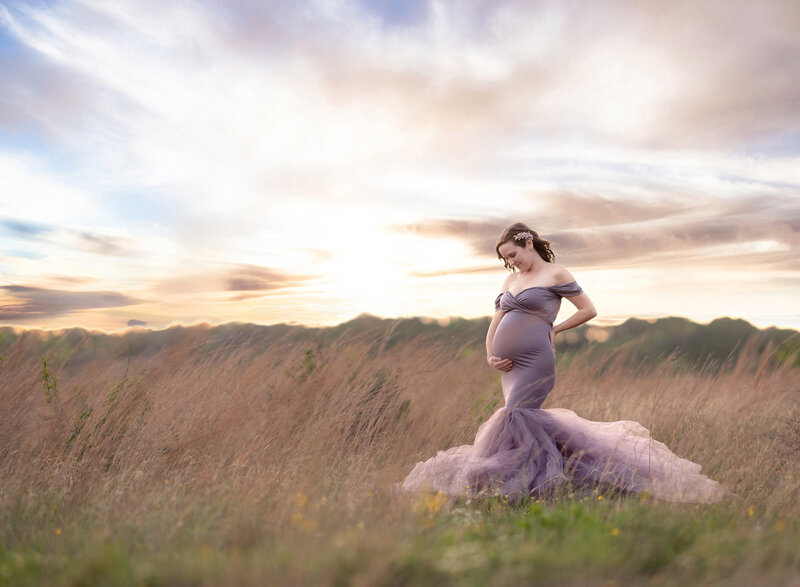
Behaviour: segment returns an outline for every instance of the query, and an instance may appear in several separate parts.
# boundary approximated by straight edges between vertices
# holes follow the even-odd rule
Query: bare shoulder
[[[555,282],[559,284],[565,283],[569,283],[576,280],[572,274],[567,268],[562,265],[557,264],[553,264],[552,271],[552,276]]]
[[[515,273],[510,273],[504,280],[504,281],[501,287],[501,291],[506,291],[510,289],[511,285],[514,281],[517,274]]]

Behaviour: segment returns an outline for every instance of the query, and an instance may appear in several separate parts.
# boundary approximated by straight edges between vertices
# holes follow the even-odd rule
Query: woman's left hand
[[[549,332],[550,343],[554,353],[555,355],[555,332],[552,328]]]

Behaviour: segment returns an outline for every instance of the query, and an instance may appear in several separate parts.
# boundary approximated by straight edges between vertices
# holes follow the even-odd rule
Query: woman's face
[[[530,263],[530,255],[533,249],[532,244],[526,239],[524,248],[512,242],[503,243],[498,249],[499,253],[505,258],[509,265],[518,269],[523,269],[528,267]]]

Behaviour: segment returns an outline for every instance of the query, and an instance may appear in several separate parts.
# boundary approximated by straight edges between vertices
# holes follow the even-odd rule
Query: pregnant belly
[[[512,366],[523,366],[530,365],[538,359],[546,358],[553,359],[553,353],[549,338],[550,324],[539,316],[516,310],[512,310],[505,314],[501,320],[495,332],[493,340],[493,351],[495,356],[512,360]]]
[[[501,379],[506,405],[531,408],[540,408],[555,383],[555,358],[549,339],[550,323],[540,317],[520,311],[513,310],[504,315],[496,330],[493,342],[493,351],[497,357],[512,359],[512,369],[501,373]]]

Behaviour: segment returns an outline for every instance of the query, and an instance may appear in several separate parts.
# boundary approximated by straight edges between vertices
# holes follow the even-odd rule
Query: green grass
[[[562,496],[546,503],[507,504],[494,498],[480,502],[450,501],[430,494],[409,502],[407,507],[381,517],[367,499],[345,515],[346,505],[294,496],[290,521],[280,524],[269,515],[271,505],[254,503],[249,506],[219,497],[204,499],[166,490],[161,499],[147,498],[145,511],[132,507],[125,516],[116,518],[111,500],[102,507],[81,506],[74,512],[57,496],[26,497],[25,503],[2,504],[0,555],[0,583],[11,585],[202,585],[229,584],[417,585],[620,584],[678,585],[704,583],[747,584],[750,577],[778,585],[800,574],[800,522],[774,513],[761,513],[740,500],[713,505],[664,504],[636,496],[620,499],[589,493]]]
[[[261,329],[259,337],[239,340],[201,329],[171,329],[171,343],[134,352],[130,339],[103,338],[116,354],[59,363],[57,349],[72,349],[78,358],[77,342],[42,349],[36,333],[21,335],[19,344],[3,346],[0,378],[0,585],[393,585],[743,585],[794,585],[800,575],[800,405],[797,401],[800,372],[787,365],[771,368],[773,352],[752,347],[720,371],[685,369],[672,360],[632,367],[618,357],[561,356],[558,384],[548,401],[596,421],[637,420],[679,455],[703,465],[703,472],[742,498],[713,505],[669,504],[638,496],[622,498],[590,491],[570,493],[563,487],[553,500],[514,505],[495,498],[470,502],[433,495],[399,496],[386,492],[384,484],[401,481],[416,462],[449,447],[472,442],[477,427],[503,403],[500,376],[475,356],[483,340],[466,360],[455,349],[468,348],[468,340],[410,338],[390,325],[373,338],[332,340],[326,347],[310,336]]]

